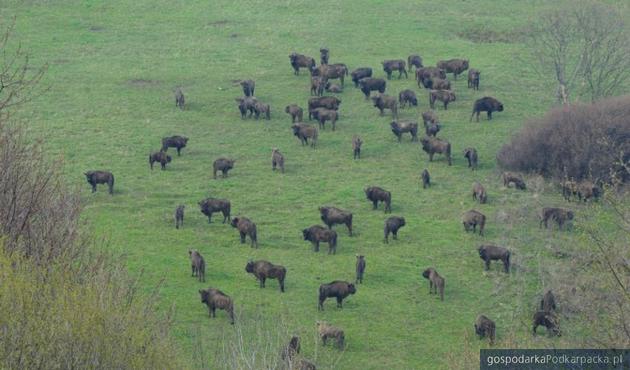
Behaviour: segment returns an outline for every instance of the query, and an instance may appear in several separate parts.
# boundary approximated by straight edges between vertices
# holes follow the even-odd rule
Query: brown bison
[[[429,293],[431,294],[433,293],[438,294],[439,289],[440,298],[443,302],[444,298],[444,292],[445,282],[444,278],[439,275],[435,269],[431,267],[423,271],[422,276],[427,279],[428,279],[430,284],[430,288]]]
[[[320,48],[320,63],[321,65],[325,65],[328,64],[329,56],[329,49],[325,48]]]
[[[361,148],[363,142],[359,136],[355,135],[354,135],[352,139],[353,159],[355,159],[360,158]]]
[[[451,144],[447,141],[438,138],[432,137],[426,137],[421,139],[421,143],[424,151],[429,154],[429,160],[432,161],[435,153],[444,154],[448,161],[448,166],[452,165],[451,150]]]
[[[472,68],[471,68],[468,73],[468,88],[473,88],[473,90],[479,90],[479,85],[480,71],[476,69]]]
[[[443,69],[447,73],[454,73],[454,79],[457,79],[457,76],[469,68],[469,61],[461,59],[449,59],[451,60],[440,61],[437,63],[437,67]]]
[[[487,195],[485,189],[479,182],[475,182],[473,185],[472,195],[472,199],[475,200],[479,201],[480,204],[485,204],[487,201]]]
[[[430,175],[428,170],[426,169],[424,169],[421,174],[421,177],[423,189],[425,189],[428,187],[430,187]]]
[[[447,111],[448,104],[456,100],[456,96],[452,91],[448,90],[429,90],[429,102],[431,109],[435,109],[435,101],[439,100],[443,102],[444,108]]]
[[[335,207],[327,207],[319,207],[320,215],[321,220],[327,225],[329,229],[332,229],[332,226],[336,224],[345,224],[348,229],[350,237],[352,234],[352,220],[353,216],[350,212],[339,209]]]
[[[338,110],[340,103],[341,105],[341,100],[335,97],[331,97],[325,96],[327,97],[318,97],[310,98],[308,101],[309,121],[312,117],[312,112],[317,108],[324,108],[334,110]]]
[[[504,110],[503,104],[496,99],[492,97],[482,97],[484,98],[477,99],[474,103],[472,113],[470,119],[470,123],[474,115],[476,114],[476,120],[478,123],[479,119],[480,112],[485,111],[487,112],[487,116],[488,120],[492,120],[492,112],[496,111],[501,112]]]
[[[174,136],[162,138],[162,151],[167,151],[169,147],[173,147],[176,148],[178,156],[180,156],[181,149],[186,147],[188,139],[189,138],[182,136],[176,135]]]
[[[326,299],[330,297],[335,297],[337,301],[337,307],[342,309],[342,302],[347,296],[352,295],[356,293],[356,289],[354,284],[343,281],[334,281],[328,284],[321,284],[319,288],[319,300],[318,309],[323,311],[324,307],[323,305]]]
[[[405,217],[402,217],[393,216],[388,218],[385,222],[384,229],[384,242],[387,243],[389,242],[388,238],[390,233],[393,235],[393,239],[397,241],[397,234],[398,230],[406,225]]]
[[[97,184],[108,184],[109,194],[112,195],[113,193],[114,181],[114,177],[112,173],[108,171],[89,171],[84,173],[86,177],[87,182],[91,185],[92,189],[92,193],[96,192],[97,188]]]
[[[176,225],[176,229],[178,229],[183,226],[184,217],[184,213],[185,205],[180,205],[176,207],[175,216]]]
[[[385,190],[379,187],[373,186],[364,189],[367,199],[373,203],[373,209],[376,210],[379,201],[385,204],[384,211],[385,213],[390,212],[391,214],[391,192]]]
[[[513,183],[515,188],[521,190],[526,190],[526,185],[523,179],[519,174],[515,174],[510,172],[503,172],[502,177],[504,186],[509,188],[510,183]]]
[[[182,110],[184,110],[185,102],[185,98],[183,93],[181,89],[179,88],[177,88],[175,92],[175,99],[176,107],[178,107]]]
[[[382,117],[385,109],[390,109],[392,113],[393,118],[396,119],[398,118],[398,101],[393,97],[382,94],[377,95],[371,98],[374,104],[374,107],[378,108]]]
[[[504,266],[505,273],[509,273],[511,252],[506,248],[494,245],[482,245],[478,247],[479,256],[485,263],[485,271],[489,270],[490,266],[490,262],[493,260],[502,261]]]
[[[468,163],[468,167],[472,170],[473,170],[477,169],[478,165],[478,156],[477,152],[475,148],[467,147],[469,148],[465,148],[463,152],[463,156],[467,159]]]
[[[255,119],[259,119],[262,114],[266,120],[270,120],[270,105],[259,101],[254,102],[254,109]]]
[[[310,94],[312,95],[323,96],[324,89],[327,82],[326,78],[321,76],[313,76],[311,77],[311,81]]]
[[[326,92],[335,93],[341,93],[343,92],[343,88],[340,86],[336,84],[330,83],[332,82],[327,82],[325,86],[325,90]]]
[[[336,122],[338,118],[338,112],[335,110],[323,108],[315,108],[311,113],[314,118],[318,121],[320,129],[325,129],[325,125],[326,121],[330,121],[332,125],[332,130],[335,131],[336,127]]]
[[[446,79],[446,74],[444,70],[436,67],[423,67],[417,69],[415,75],[416,80],[418,84],[418,87],[423,87],[425,79],[435,78]]]
[[[543,296],[541,300],[540,306],[540,310],[544,311],[545,312],[550,312],[556,310],[555,296],[554,295],[551,290],[548,290]]]
[[[357,253],[356,257],[357,261],[356,262],[356,277],[355,284],[362,283],[363,279],[364,271],[365,273],[366,264],[365,257],[362,255],[358,255]]]
[[[418,123],[411,121],[406,121],[400,122],[392,121],[390,124],[393,133],[397,138],[400,143],[403,133],[409,132],[411,136],[411,141],[418,141],[417,135],[418,129]]]
[[[299,68],[306,68],[312,71],[315,67],[315,61],[313,58],[303,55],[295,53],[289,54],[290,63],[294,70],[294,75],[299,75]]]
[[[189,256],[191,263],[192,277],[198,276],[198,280],[201,282],[205,282],[205,263],[204,259],[201,255],[197,250],[189,250]]]
[[[437,133],[441,130],[441,124],[440,124],[436,122],[432,123],[426,123],[425,126],[425,132],[426,136],[431,137],[436,137]]]
[[[291,126],[294,135],[301,141],[302,145],[308,145],[308,139],[311,139],[311,147],[315,147],[317,142],[318,136],[318,131],[316,127],[302,123],[296,123]]]
[[[162,170],[166,170],[166,164],[171,162],[172,161],[172,157],[171,156],[166,154],[167,153],[163,151],[159,151],[157,152],[151,153],[149,156],[149,162],[151,170],[153,170],[153,166],[155,162],[159,162]]]
[[[222,177],[224,178],[228,176],[228,171],[232,169],[233,169],[235,161],[236,160],[226,158],[224,157],[220,157],[213,162],[213,178],[216,179],[216,173],[219,171],[223,172],[222,173]]]
[[[231,226],[239,230],[241,244],[245,243],[246,236],[250,236],[251,246],[252,247],[258,248],[257,235],[257,231],[256,224],[249,219],[245,217],[235,217],[231,222]]]
[[[372,77],[372,73],[373,73],[372,69],[368,67],[362,67],[356,69],[351,73],[351,77],[354,84],[358,89],[359,85],[359,81],[364,78]]]
[[[256,110],[255,106],[257,102],[257,98],[253,97],[246,97],[234,98],[238,105],[237,106],[241,115],[241,118],[244,119],[247,117],[247,113],[249,112],[249,116],[250,118],[254,115]]]
[[[408,68],[410,72],[414,66],[418,69],[423,67],[423,61],[420,55],[409,55],[407,60],[408,64]]]
[[[408,105],[409,106],[416,106],[418,105],[418,101],[415,92],[411,90],[407,89],[402,91],[399,94],[399,99],[400,107],[402,108]]]
[[[339,350],[343,350],[344,346],[345,336],[344,331],[336,327],[332,326],[325,322],[321,321],[317,321],[318,333],[323,345],[325,346],[328,340],[332,338],[336,341],[337,347]]]
[[[272,171],[276,171],[276,167],[279,167],[282,173],[284,173],[284,157],[278,148],[272,148],[272,153],[271,157],[272,165]]]
[[[217,308],[224,310],[229,314],[231,324],[234,324],[234,309],[233,300],[223,292],[217,289],[213,288],[209,288],[205,290],[199,290],[201,298],[201,302],[207,304],[209,311],[209,316],[216,317],[216,313],[215,312]]]
[[[369,98],[371,91],[377,91],[382,94],[385,92],[386,86],[386,82],[384,79],[367,77],[360,80],[359,82],[359,86],[364,95],[366,100]]]
[[[533,335],[536,335],[538,326],[544,326],[549,331],[558,336],[561,336],[561,333],[559,329],[557,319],[553,313],[549,312],[541,311],[536,311],[533,317],[533,328],[532,326]]]
[[[449,90],[451,89],[451,85],[450,81],[447,80],[434,77],[428,77],[430,78],[425,78],[421,81],[425,89],[444,90]]]
[[[213,213],[217,212],[221,212],[224,218],[222,223],[226,223],[230,219],[231,205],[230,201],[225,199],[207,198],[197,203],[199,204],[201,213],[202,213],[208,217],[208,222],[211,223],[211,218]]]
[[[541,219],[539,227],[542,227],[543,223],[546,229],[548,227],[548,220],[550,219],[557,222],[559,229],[562,230],[565,223],[574,219],[574,213],[571,211],[563,208],[549,207],[543,207],[541,214]]]
[[[292,123],[298,122],[302,122],[303,118],[303,109],[297,105],[296,104],[292,104],[285,107],[285,112],[290,115],[292,119]]]
[[[240,82],[241,87],[242,85],[243,92],[246,97],[253,96],[254,96],[255,85],[255,81],[251,80],[244,80]]]
[[[408,78],[408,76],[406,70],[406,64],[404,60],[386,60],[382,62],[383,68],[383,69],[387,75],[387,80],[391,79],[391,75],[393,71],[398,71],[399,73],[399,78],[398,76],[399,80],[404,72],[405,77]]]
[[[328,254],[336,254],[337,239],[337,235],[336,231],[325,228],[319,225],[314,225],[302,231],[304,240],[310,241],[313,245],[313,249],[315,252],[319,252],[319,246],[320,242],[325,242],[329,244],[329,249]]]
[[[429,111],[423,112],[422,115],[423,121],[425,126],[430,123],[437,123],[439,120],[436,113],[434,111],[430,110]]]
[[[483,231],[485,227],[486,216],[479,212],[475,210],[468,210],[462,217],[462,221],[465,231],[467,232],[471,230],[475,233],[477,225],[479,225],[479,235],[483,235]]]
[[[476,320],[474,326],[475,332],[480,338],[488,337],[490,345],[494,345],[496,327],[494,321],[491,320],[484,315],[479,315]]]
[[[267,261],[262,260],[256,261],[251,260],[246,264],[245,271],[249,273],[253,274],[260,283],[260,288],[264,288],[266,279],[278,279],[280,287],[281,292],[285,292],[284,282],[286,274],[286,267],[279,265],[275,265]]]
[[[586,202],[591,199],[596,199],[600,197],[602,193],[602,189],[590,180],[586,180],[581,182],[576,185],[576,192],[579,200]]]
[[[322,65],[310,71],[313,76],[321,76],[326,80],[335,79],[339,79],[342,86],[344,86],[344,77],[348,75],[348,70],[346,65],[341,63],[337,63],[339,64]]]

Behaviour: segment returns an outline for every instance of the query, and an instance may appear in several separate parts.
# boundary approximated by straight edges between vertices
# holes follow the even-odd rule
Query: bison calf
[[[430,175],[428,170],[426,169],[424,169],[421,174],[421,177],[423,189],[425,189],[428,187],[430,187]]]
[[[335,297],[337,301],[337,307],[342,308],[342,300],[348,296],[356,293],[356,289],[354,284],[343,281],[334,281],[328,284],[321,284],[319,290],[319,302],[318,309],[323,311],[324,307],[323,305],[325,300],[330,297]]]
[[[484,315],[479,315],[476,320],[474,326],[475,332],[480,338],[488,337],[490,345],[494,345],[496,327],[494,321],[491,320]]]
[[[285,112],[290,115],[292,119],[292,123],[295,123],[297,119],[298,122],[302,122],[303,118],[303,109],[297,105],[296,104],[292,104],[285,107]]]
[[[183,226],[184,217],[184,213],[185,205],[178,205],[175,212],[176,229],[178,229]]]
[[[363,143],[363,142],[359,136],[355,135],[354,135],[352,139],[353,159],[357,159],[358,157],[360,160],[361,147]]]
[[[492,260],[502,261],[504,266],[505,273],[509,273],[511,252],[506,248],[493,245],[482,245],[478,247],[479,256],[485,263],[485,271],[489,270],[490,264]]]
[[[536,335],[538,326],[544,326],[549,331],[558,336],[562,335],[558,326],[557,319],[554,314],[550,312],[540,311],[536,311],[533,317],[533,328],[532,326],[533,335]]]
[[[548,223],[549,219],[556,221],[560,230],[561,230],[566,222],[574,219],[574,213],[570,210],[562,208],[550,207],[546,207],[542,209],[540,225],[541,229],[544,223],[545,228],[548,228]]]
[[[471,230],[475,234],[477,225],[479,225],[479,236],[483,235],[483,231],[485,227],[486,216],[479,212],[475,210],[470,210],[463,214],[462,221],[465,231],[468,232]]]
[[[328,254],[336,254],[337,239],[337,235],[336,231],[325,228],[319,225],[314,225],[302,231],[304,240],[310,241],[313,245],[313,249],[315,252],[319,252],[319,246],[320,242],[324,242],[329,243],[329,250]]]
[[[109,194],[113,196],[114,178],[112,173],[108,171],[89,171],[84,173],[86,177],[87,182],[91,185],[92,189],[92,193],[96,192],[97,188],[97,184],[108,184]]]
[[[422,276],[427,279],[428,279],[430,284],[430,288],[429,292],[430,294],[434,293],[437,294],[439,289],[440,298],[443,302],[444,298],[444,290],[445,282],[444,278],[440,276],[434,268],[428,268],[422,272]]]
[[[267,278],[272,279],[278,279],[280,287],[281,292],[285,292],[284,283],[286,272],[286,267],[279,265],[275,265],[267,261],[261,260],[253,262],[255,261],[250,260],[246,265],[245,269],[247,273],[253,274],[260,283],[260,287],[263,288],[265,287],[265,282]]]
[[[468,88],[473,88],[473,90],[479,90],[479,85],[480,71],[476,69],[471,68],[468,73]]]
[[[416,106],[418,105],[418,101],[415,92],[411,90],[407,89],[408,90],[404,90],[399,93],[399,99],[400,107],[402,108],[408,105],[411,106]]]
[[[209,311],[209,316],[216,317],[216,308],[221,309],[226,311],[229,315],[231,324],[234,324],[234,313],[233,300],[223,292],[217,289],[213,288],[209,288],[205,290],[199,290],[201,298],[201,302],[207,304]]]
[[[388,237],[391,232],[394,240],[397,240],[397,233],[399,229],[406,225],[405,218],[403,217],[398,217],[394,216],[389,218],[385,221],[384,232],[384,242],[387,243],[389,242]]]
[[[163,151],[159,151],[153,153],[149,155],[149,162],[151,170],[153,170],[153,166],[155,162],[159,162],[162,170],[166,170],[166,164],[171,162],[172,161],[172,157],[168,155]]]
[[[192,276],[197,276],[200,282],[205,282],[205,260],[197,250],[189,250],[189,257],[191,262]]]
[[[317,321],[317,326],[319,335],[324,347],[329,339],[335,339],[338,349],[343,350],[344,348],[344,344],[345,338],[344,331],[336,327],[332,326],[325,322],[321,321]]]
[[[465,148],[463,152],[463,156],[467,159],[468,163],[468,167],[472,170],[473,170],[477,169],[478,165],[478,156],[477,152],[475,148],[467,147],[469,148]]]
[[[284,172],[284,156],[280,152],[278,148],[272,148],[272,153],[271,157],[272,165],[272,171],[275,171],[278,166],[283,174]]]
[[[185,102],[185,98],[183,93],[181,89],[179,88],[177,88],[175,92],[175,99],[176,107],[178,107],[182,110],[184,110]]]
[[[239,230],[241,244],[245,244],[246,236],[250,236],[251,246],[252,247],[258,248],[257,235],[257,231],[256,224],[252,222],[252,221],[245,217],[235,217],[231,222],[231,226]]]
[[[473,185],[472,194],[472,199],[475,200],[479,201],[480,204],[485,204],[487,201],[487,195],[485,189],[479,182],[475,182]]]
[[[362,255],[356,255],[357,260],[356,263],[356,278],[355,283],[362,283],[363,279],[364,271],[365,273],[366,264],[365,257]]]

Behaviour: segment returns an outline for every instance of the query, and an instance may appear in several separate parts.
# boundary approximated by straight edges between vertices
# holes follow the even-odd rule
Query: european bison
[[[533,328],[532,326],[533,335],[536,335],[538,326],[544,326],[549,331],[558,336],[562,336],[558,326],[557,319],[553,313],[549,312],[541,311],[536,311],[533,317]]]
[[[448,90],[429,90],[429,101],[431,109],[435,109],[435,101],[439,100],[439,101],[443,102],[444,108],[446,111],[450,102],[456,101],[456,96],[452,91]]]
[[[254,102],[254,109],[255,119],[259,119],[262,114],[266,120],[270,120],[270,105],[259,101]]]
[[[337,236],[336,231],[325,228],[319,225],[314,225],[302,231],[304,240],[310,241],[313,245],[313,249],[315,252],[319,252],[319,246],[320,242],[325,242],[329,244],[329,249],[328,254],[336,254]]]
[[[425,126],[430,123],[437,123],[439,120],[436,113],[434,111],[430,110],[429,111],[423,112],[422,115],[423,121]]]
[[[390,242],[388,238],[390,233],[393,235],[393,239],[397,241],[397,234],[398,230],[406,225],[405,219],[406,218],[402,217],[393,216],[388,218],[385,222],[384,227],[384,242],[386,243]]]
[[[471,68],[468,73],[468,88],[473,88],[473,90],[479,90],[479,85],[480,71],[476,69],[472,68]]]
[[[374,104],[374,107],[378,107],[381,117],[384,113],[384,109],[390,109],[392,113],[393,118],[396,119],[398,118],[398,101],[393,97],[382,94],[377,95],[371,98]]]
[[[336,122],[338,118],[338,112],[335,110],[324,108],[315,108],[310,114],[318,121],[320,129],[325,129],[325,125],[326,121],[331,121],[332,126],[332,130],[335,131],[336,127]]]
[[[409,55],[407,60],[408,64],[408,68],[411,73],[411,71],[413,66],[415,66],[417,70],[418,69],[423,67],[423,63],[422,59],[420,55]]]
[[[285,107],[285,112],[290,115],[292,119],[292,123],[298,122],[302,122],[303,118],[303,109],[297,105],[296,104],[292,104]]]
[[[332,226],[336,224],[345,224],[348,229],[350,237],[352,234],[352,220],[353,216],[350,212],[339,209],[335,207],[327,207],[319,207],[320,215],[321,220],[327,225],[329,229],[332,229]]]
[[[225,199],[207,198],[198,202],[201,212],[208,217],[208,222],[211,223],[211,218],[213,213],[217,212],[221,212],[224,218],[222,223],[226,223],[230,219],[231,205],[230,201]]]
[[[440,61],[437,63],[437,67],[443,69],[447,73],[454,73],[454,79],[457,79],[457,76],[469,68],[469,61],[461,59],[449,59],[451,60]]]
[[[89,171],[84,173],[86,177],[87,182],[91,185],[92,189],[92,193],[96,192],[97,184],[107,184],[109,189],[109,194],[112,195],[113,193],[114,181],[114,177],[112,173],[108,171]]]
[[[492,97],[483,97],[475,101],[470,119],[470,122],[472,122],[472,118],[476,113],[476,121],[479,122],[479,118],[480,112],[486,111],[488,120],[492,120],[492,112],[498,111],[499,112],[503,112],[504,108],[503,104],[496,99]]]
[[[442,125],[436,122],[432,122],[434,123],[426,123],[425,126],[425,132],[426,136],[431,137],[436,137],[437,133],[441,130]]]
[[[281,292],[285,292],[284,282],[286,274],[286,267],[279,265],[275,265],[267,261],[262,260],[256,261],[251,260],[246,264],[245,271],[249,273],[253,274],[260,283],[260,288],[264,288],[266,279],[278,279],[280,287]]]
[[[484,187],[478,182],[473,183],[472,195],[472,199],[475,200],[479,201],[480,204],[485,204],[487,201],[487,194]]]
[[[205,282],[205,260],[197,250],[189,250],[189,256],[191,263],[192,277],[197,276],[200,282]]]
[[[477,169],[478,165],[478,156],[477,152],[475,148],[467,147],[469,148],[465,148],[463,152],[463,156],[467,159],[468,163],[468,167],[472,170],[473,170]]]
[[[213,178],[216,179],[216,173],[219,171],[223,172],[222,173],[222,177],[224,178],[228,176],[228,171],[234,168],[235,160],[226,158],[224,157],[220,157],[213,162]]]
[[[176,135],[174,136],[162,138],[162,151],[167,151],[169,147],[173,147],[176,148],[178,156],[180,156],[181,149],[185,147],[186,147],[188,139],[189,138],[182,136]]]
[[[216,313],[215,312],[217,308],[224,310],[229,314],[231,324],[234,324],[234,311],[233,300],[223,292],[217,289],[213,288],[209,288],[205,290],[199,290],[201,298],[201,302],[207,304],[209,311],[209,316],[216,317]]]
[[[476,232],[477,225],[479,225],[479,235],[483,235],[483,231],[485,227],[486,216],[479,212],[475,210],[470,210],[463,214],[462,221],[463,225],[466,232],[470,231],[472,229],[473,233]]]
[[[363,142],[359,136],[355,135],[354,135],[352,139],[353,159],[355,159],[360,158],[361,148]]]
[[[411,121],[405,121],[401,122],[393,121],[390,124],[392,132],[397,138],[400,143],[401,139],[403,133],[409,132],[411,136],[411,141],[413,142],[418,141],[417,135],[418,129],[418,123]]]
[[[502,261],[504,266],[505,273],[509,273],[511,252],[506,248],[494,245],[480,245],[478,248],[479,255],[481,259],[485,261],[485,271],[489,270],[490,266],[490,262],[493,260]]]
[[[338,110],[340,103],[341,105],[341,100],[335,97],[331,97],[325,96],[327,97],[320,97],[310,98],[308,101],[309,121],[312,117],[312,112],[317,108],[324,108],[334,110]]]
[[[276,171],[276,167],[279,167],[282,173],[284,173],[284,157],[278,148],[272,148],[272,153],[271,157],[272,165],[272,171]]]
[[[325,65],[321,65],[310,72],[314,76],[320,76],[327,80],[332,79],[340,79],[341,85],[344,86],[344,77],[348,75],[348,70],[345,64],[337,63],[338,64]]]
[[[385,204],[384,211],[385,213],[390,212],[391,214],[391,192],[385,190],[379,187],[373,186],[364,189],[367,199],[373,203],[373,209],[376,210],[379,201]]]
[[[488,337],[490,345],[493,345],[495,338],[495,332],[496,328],[495,323],[484,315],[479,315],[476,320],[474,326],[475,332],[480,338]]]
[[[325,86],[325,90],[326,92],[335,93],[341,93],[343,92],[343,88],[340,86],[336,84],[330,83],[332,82],[327,82]]]
[[[362,283],[363,279],[364,271],[365,273],[366,264],[365,257],[362,255],[358,255],[357,253],[356,258],[356,277],[355,284]]]
[[[424,151],[429,154],[429,160],[432,161],[435,153],[444,154],[448,161],[448,166],[452,165],[451,150],[451,144],[447,141],[438,138],[432,137],[426,137],[421,139],[421,143]]]
[[[423,87],[425,79],[436,78],[446,79],[446,74],[444,70],[436,67],[423,67],[417,69],[415,74],[416,80],[418,84],[418,87]]]
[[[176,225],[176,229],[178,229],[181,227],[183,227],[184,215],[185,205],[180,205],[176,207],[175,216]]]
[[[586,202],[591,199],[596,199],[600,197],[602,192],[601,188],[591,181],[590,180],[586,180],[581,182],[576,185],[576,192],[579,200]]]
[[[367,77],[360,80],[359,82],[359,86],[364,95],[366,100],[369,98],[371,91],[377,91],[382,94],[385,92],[386,86],[386,82],[384,79]]]
[[[328,284],[321,284],[319,288],[319,299],[318,310],[325,310],[323,305],[325,300],[330,297],[335,297],[337,301],[337,307],[342,309],[342,301],[348,296],[356,293],[356,289],[354,284],[343,281],[334,281]]]
[[[398,76],[399,80],[404,72],[405,77],[408,78],[408,76],[406,70],[406,64],[404,60],[386,60],[382,62],[383,68],[383,69],[387,75],[387,80],[391,79],[391,75],[393,71],[398,71],[399,73],[399,78]]]
[[[295,53],[289,54],[290,63],[294,70],[294,75],[299,75],[299,68],[306,68],[312,71],[315,67],[315,61],[313,58],[303,55]]]
[[[172,161],[172,157],[171,156],[166,154],[167,153],[163,151],[159,151],[157,152],[151,153],[149,156],[149,162],[151,170],[153,170],[153,166],[155,162],[159,162],[162,170],[166,170],[166,164],[171,162]]]
[[[240,240],[243,245],[245,242],[246,236],[249,236],[251,241],[251,247],[258,248],[257,235],[257,231],[256,224],[252,222],[252,221],[245,217],[235,217],[231,222],[231,226],[238,229],[240,236]]]
[[[542,300],[541,298],[540,309],[544,312],[550,312],[556,310],[555,296],[554,295],[551,290],[548,290],[543,296]]]
[[[253,96],[254,96],[255,85],[255,81],[251,80],[247,80],[241,81],[240,84],[242,86],[243,92],[246,97]]]
[[[324,346],[325,346],[328,340],[332,338],[336,341],[337,347],[340,351],[344,349],[344,344],[345,338],[344,331],[327,323],[323,321],[317,321],[318,334]]]
[[[543,223],[546,229],[548,226],[548,220],[550,219],[557,222],[559,229],[561,230],[566,222],[574,219],[574,213],[571,211],[563,208],[549,207],[543,207],[541,214],[541,219],[539,227],[542,227]]]
[[[302,145],[308,145],[308,139],[311,139],[311,147],[315,147],[317,142],[318,136],[318,131],[316,127],[302,123],[296,123],[291,126],[294,135],[301,141]]]
[[[176,107],[178,107],[182,110],[184,110],[185,100],[184,94],[180,88],[177,88],[175,92],[175,99]]]
[[[428,187],[430,187],[430,175],[428,170],[426,169],[424,169],[421,174],[421,177],[423,189],[425,189]]]
[[[281,353],[281,357],[283,361],[289,362],[289,365],[294,362],[295,358],[299,353],[301,348],[300,341],[299,337],[294,335],[290,340],[288,344],[282,349]]]
[[[329,56],[329,49],[325,48],[320,48],[320,63],[321,65],[325,65],[328,64]]]
[[[422,83],[425,89],[444,90],[449,90],[451,89],[451,85],[450,81],[447,80],[434,77],[423,78]]]
[[[371,68],[367,67],[356,68],[351,74],[351,77],[354,84],[357,89],[359,86],[359,81],[364,78],[371,77],[373,72]]]
[[[255,106],[257,102],[257,98],[253,97],[245,97],[235,98],[242,119],[245,119],[247,116],[248,111],[250,119],[254,113],[256,110]]]
[[[409,106],[416,106],[418,105],[418,101],[415,92],[411,90],[407,89],[402,91],[399,94],[399,99],[400,107],[402,108],[408,105]]]
[[[431,294],[433,293],[438,294],[439,289],[440,298],[443,302],[444,298],[444,292],[445,282],[444,278],[439,275],[435,269],[431,267],[423,271],[422,276],[427,279],[428,279],[430,284],[430,288],[429,293]]]
[[[312,76],[311,79],[311,84],[310,93],[311,95],[322,96],[327,82],[326,78],[322,76]]]
[[[522,190],[526,190],[526,185],[521,175],[512,173],[510,172],[503,172],[502,177],[504,186],[509,188],[510,183],[513,183],[516,189]]]

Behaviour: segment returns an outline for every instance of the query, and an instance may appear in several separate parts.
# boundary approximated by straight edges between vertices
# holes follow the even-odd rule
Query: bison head
[[[285,109],[285,113],[289,113],[290,107],[291,106],[286,106]]]
[[[166,158],[167,163],[170,163],[172,161],[172,157],[169,155],[167,155]]]
[[[310,236],[311,234],[310,229],[303,229],[303,239],[306,240],[310,240]]]
[[[485,246],[482,245],[478,247],[478,250],[480,258],[485,259],[487,254]]]
[[[239,217],[236,217],[232,219],[230,224],[231,226],[236,228],[239,222]]]
[[[430,139],[426,137],[423,137],[420,141],[422,145],[423,149],[427,149],[430,148]]]
[[[499,103],[497,109],[497,111],[502,112],[504,109],[504,107],[502,103]]]
[[[356,288],[354,284],[350,283],[349,285],[348,283],[348,292],[351,294],[355,294],[356,292]]]
[[[573,220],[574,218],[574,213],[571,211],[567,211],[567,219],[569,220]]]
[[[430,268],[428,268],[422,272],[422,276],[427,279],[428,279],[432,269]]]
[[[249,273],[253,273],[254,267],[254,262],[251,260],[246,264],[245,271]]]
[[[208,303],[209,292],[206,290],[199,290],[199,291],[201,298],[201,303]]]
[[[88,182],[91,181],[94,173],[93,171],[87,171],[89,172],[85,172],[84,175],[85,175]]]
[[[293,134],[296,136],[298,136],[300,127],[297,125],[295,124],[291,126],[292,130],[293,130]]]

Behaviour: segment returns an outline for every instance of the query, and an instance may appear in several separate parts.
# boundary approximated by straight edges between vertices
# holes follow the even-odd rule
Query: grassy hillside
[[[546,1],[344,1],[122,1],[6,1],[0,3],[0,21],[16,15],[16,40],[32,54],[34,64],[51,64],[44,82],[51,90],[19,112],[36,134],[43,136],[52,155],[64,157],[68,181],[81,188],[89,222],[112,250],[128,255],[129,269],[138,274],[147,292],[164,280],[161,290],[162,307],[176,306],[175,333],[192,367],[218,367],[214,360],[232,329],[222,311],[210,320],[197,291],[208,286],[218,287],[235,299],[239,321],[249,324],[242,329],[252,336],[260,329],[300,334],[303,353],[322,368],[391,369],[447,368],[449,359],[466,346],[485,347],[488,343],[471,339],[473,320],[481,312],[496,321],[498,346],[509,336],[514,344],[531,337],[529,324],[534,305],[545,284],[536,277],[540,260],[551,256],[546,245],[573,241],[571,232],[539,231],[537,214],[541,206],[562,204],[561,195],[537,178],[530,178],[526,192],[502,188],[494,154],[528,116],[541,114],[552,100],[546,85],[516,61],[520,54],[519,31]],[[454,163],[450,168],[439,154],[433,163],[407,135],[399,145],[389,129],[390,116],[382,117],[347,80],[336,131],[322,131],[317,149],[304,148],[292,134],[284,106],[294,102],[305,108],[309,93],[309,73],[294,76],[287,56],[294,51],[318,58],[321,45],[330,48],[330,63],[343,62],[351,69],[368,65],[382,78],[381,61],[420,53],[428,66],[441,59],[464,57],[481,72],[481,91],[467,90],[465,76],[453,82],[457,98],[448,111],[436,110],[444,127],[439,136],[453,143]],[[315,254],[301,236],[301,229],[320,223],[317,206],[332,205],[354,212],[355,235],[351,237],[341,227],[337,255]],[[233,216],[246,215],[258,224],[259,250],[240,244],[236,230],[216,218],[210,226],[198,209],[197,201],[209,196],[231,199]],[[318,284],[338,279],[353,280],[356,253],[367,256],[365,283],[338,309],[328,300],[325,312],[317,312]],[[368,185],[379,185],[393,192],[393,213],[408,220],[397,241],[383,244],[382,224],[389,215],[372,210],[362,191]],[[243,95],[236,80],[256,79],[256,96],[272,106],[272,121],[241,120],[233,98]],[[250,258],[267,260],[287,266],[286,293],[281,294],[272,279],[263,291],[243,267]],[[161,137],[177,134],[189,137],[189,146],[164,171],[148,169],[147,154],[159,149]],[[488,242],[507,246],[513,250],[514,271],[507,277],[497,264],[486,274],[475,248]],[[325,320],[346,330],[347,350],[342,355],[330,348],[317,347],[314,321]],[[507,108],[490,122],[468,123],[473,100],[486,95],[498,97]],[[411,74],[409,79],[388,81],[387,94],[394,95],[408,87],[418,92],[420,107],[401,110],[401,119],[417,119],[428,107],[427,93],[418,89]],[[115,194],[111,198],[104,189],[92,195],[82,172],[93,169],[110,169],[116,176]],[[460,214],[474,207],[489,216],[485,237],[464,233]],[[445,302],[428,295],[428,283],[419,272],[432,265],[446,278]],[[188,248],[198,248],[207,260],[206,284],[189,277]],[[566,321],[562,339],[538,337],[534,345],[569,346],[580,324]],[[212,180],[212,161],[221,155],[237,159],[228,179]],[[286,174],[271,173],[270,148],[279,147],[286,157]],[[481,181],[489,192],[489,204],[476,205],[469,196],[473,181]],[[480,169],[472,173],[460,152],[469,145],[478,148]],[[185,228],[175,231],[172,212],[178,204],[186,204]],[[365,142],[361,160],[352,161],[351,137],[359,133]],[[173,89],[181,85],[188,102],[184,112],[174,106]],[[419,187],[419,174],[427,167],[435,184],[425,191]],[[479,38],[499,38],[505,42],[478,43]]]

